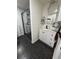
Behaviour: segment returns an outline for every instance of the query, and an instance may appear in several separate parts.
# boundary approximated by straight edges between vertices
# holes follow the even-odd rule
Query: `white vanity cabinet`
[[[51,47],[53,47],[55,42],[54,37],[55,39],[56,32],[48,29],[42,29],[44,30],[40,30],[39,37],[40,40]]]
[[[54,36],[55,36],[56,32],[53,31],[49,29],[49,30],[44,28],[44,30],[40,30],[40,29],[42,26],[41,26],[41,19],[42,19],[42,17],[45,17],[47,19],[47,18],[51,18],[51,22],[54,22],[55,20],[54,19],[55,19],[56,15],[52,15],[53,14],[56,13],[55,9],[57,8],[56,6],[58,5],[55,4],[55,5],[52,5],[50,6],[50,3],[52,0],[51,1],[48,0],[30,0],[30,2],[29,3],[30,5],[29,6],[30,6],[30,20],[31,20],[31,37],[32,37],[32,43],[34,43],[39,40],[39,37],[41,41],[45,42],[47,44],[50,46],[53,47],[53,43],[54,43]],[[52,9],[54,10],[51,12]],[[54,13],[52,12],[55,11]],[[48,11],[49,8],[49,11]],[[48,21],[47,22],[48,23]],[[52,7],[53,6],[53,7]],[[50,8],[49,7],[50,7]],[[56,7],[56,8],[55,8]],[[55,8],[55,9],[54,8]],[[52,13],[52,14],[51,14]],[[50,15],[49,15],[50,14]],[[52,35],[53,35],[53,36]]]

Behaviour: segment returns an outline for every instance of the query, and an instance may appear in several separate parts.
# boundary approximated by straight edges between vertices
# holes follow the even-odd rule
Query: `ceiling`
[[[39,1],[43,4],[49,3],[47,2],[53,2],[58,0],[41,0]]]
[[[41,0],[39,1],[43,4],[45,4],[51,0]]]
[[[22,8],[20,9],[24,9],[29,8],[29,1],[31,0],[17,0],[17,7]],[[38,0],[43,4],[44,4],[48,2],[50,0]]]
[[[29,0],[17,0],[17,7],[22,8],[20,9],[25,9],[29,8]]]
[[[29,1],[31,0],[17,0],[17,7],[22,8],[20,9],[25,9],[29,8]],[[45,4],[49,2],[50,0],[38,0],[43,4]],[[55,0],[52,0],[53,1]]]

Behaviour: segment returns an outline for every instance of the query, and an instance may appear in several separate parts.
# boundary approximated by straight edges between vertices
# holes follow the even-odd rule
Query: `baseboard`
[[[31,43],[33,44],[39,40],[32,41],[31,39]]]

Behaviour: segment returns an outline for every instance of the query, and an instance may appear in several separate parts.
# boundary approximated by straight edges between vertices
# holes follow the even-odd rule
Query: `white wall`
[[[57,9],[57,6],[59,4],[55,3],[51,5],[50,8],[49,8],[50,3],[48,2],[43,5],[43,12],[42,12],[42,16],[46,16],[47,17],[49,15],[49,13],[52,13],[58,10],[56,10]],[[50,9],[48,10],[48,8]],[[50,12],[48,13],[48,12]]]
[[[31,19],[31,31],[32,39],[32,43],[36,42],[38,40],[39,36],[39,30],[41,18],[42,12],[42,5],[39,0],[30,0],[30,11],[31,15],[30,13]]]
[[[43,5],[42,16],[46,16],[47,18],[48,14],[48,11],[49,3],[47,3]]]
[[[57,20],[55,21],[61,21],[61,8],[59,8],[59,11],[57,16]]]

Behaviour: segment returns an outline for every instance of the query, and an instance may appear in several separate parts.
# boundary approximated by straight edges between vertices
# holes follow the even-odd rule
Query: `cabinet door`
[[[40,35],[38,36],[40,36],[40,40],[44,42],[46,44],[50,46],[50,41],[51,43],[50,39],[50,35],[49,31],[40,31]]]
[[[39,38],[40,40],[44,42],[46,41],[46,32],[45,31],[41,31],[40,29]]]
[[[55,42],[55,38],[56,32],[52,31],[50,35],[50,46],[53,47]]]
[[[53,47],[55,42],[54,37],[55,39],[56,32],[52,31],[50,31],[47,33],[48,37],[47,35],[48,39],[47,37],[48,41],[49,46]]]
[[[50,36],[48,32],[45,32],[44,37],[44,42],[49,45],[50,42],[49,39]]]

